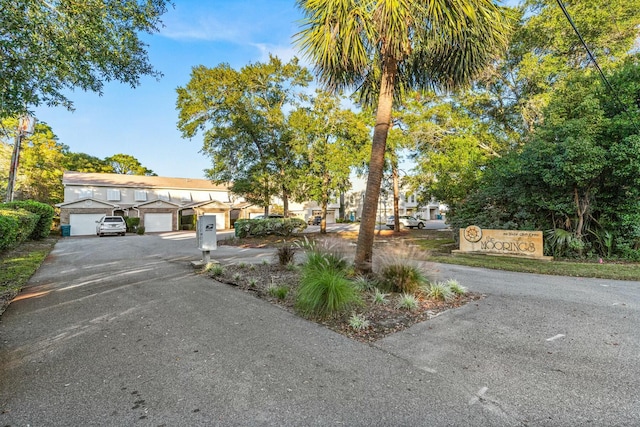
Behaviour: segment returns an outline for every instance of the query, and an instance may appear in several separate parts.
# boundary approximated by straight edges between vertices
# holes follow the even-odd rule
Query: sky
[[[237,69],[251,63],[268,61],[269,52],[287,61],[296,55],[291,38],[297,31],[301,15],[293,0],[174,0],[175,5],[163,17],[164,26],[159,33],[142,37],[148,45],[150,63],[164,75],[159,81],[145,76],[137,88],[115,82],[106,83],[101,97],[96,93],[77,90],[68,95],[74,103],[75,111],[71,112],[62,107],[41,107],[34,109],[39,122],[46,122],[57,136],[60,143],[67,145],[72,152],[79,152],[102,158],[121,153],[133,155],[145,166],[160,176],[194,178],[205,178],[203,170],[210,166],[210,160],[201,153],[202,139],[200,135],[190,140],[183,138],[177,129],[176,88],[187,85],[192,67],[202,65],[212,68],[224,62]]]
[[[102,158],[122,153],[134,156],[144,166],[164,177],[205,178],[204,170],[210,166],[210,160],[201,153],[202,141],[201,133],[192,139],[184,139],[177,129],[176,88],[187,85],[192,68],[199,65],[214,67],[225,62],[237,70],[250,63],[267,62],[270,53],[286,61],[301,54],[293,47],[293,37],[299,30],[300,11],[295,7],[295,0],[174,0],[175,5],[163,17],[164,26],[159,33],[144,36],[151,64],[164,75],[159,81],[145,76],[137,88],[116,82],[106,83],[102,94],[77,90],[68,95],[74,103],[75,111],[71,112],[62,107],[41,107],[34,109],[38,121],[47,123],[57,136],[59,142],[68,146],[70,151],[83,153]],[[516,3],[510,0],[502,4]]]

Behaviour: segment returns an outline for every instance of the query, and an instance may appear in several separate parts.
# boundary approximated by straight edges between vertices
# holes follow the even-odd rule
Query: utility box
[[[217,249],[216,218],[216,215],[205,215],[199,217],[197,221],[197,239],[198,249],[202,251],[209,251]]]

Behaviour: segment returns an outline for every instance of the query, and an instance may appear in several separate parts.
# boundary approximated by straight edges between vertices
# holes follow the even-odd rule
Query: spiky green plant
[[[209,273],[213,276],[221,276],[224,272],[224,268],[222,265],[215,263],[208,263],[205,268],[205,271]]]
[[[418,301],[417,297],[413,294],[409,293],[403,293],[399,295],[396,307],[399,309],[414,310],[418,308]]]
[[[426,296],[431,299],[443,301],[448,301],[455,297],[455,295],[448,285],[446,283],[439,282],[433,283],[429,285],[427,289]]]
[[[248,280],[248,284],[251,288],[255,288],[257,285],[257,279],[255,278],[249,278]]]
[[[243,269],[244,269],[248,266],[247,265],[245,262],[242,262],[238,263],[238,268]]]
[[[239,273],[235,273],[233,276],[233,280],[236,282],[238,282],[241,278],[241,274]]]
[[[370,326],[370,323],[363,314],[361,314],[353,313],[351,317],[349,319],[349,324],[351,328],[358,331],[366,329]]]
[[[377,283],[376,281],[366,276],[362,275],[357,275],[351,280],[356,288],[361,291],[370,291],[374,289]]]
[[[388,298],[386,298],[390,295],[382,292],[377,288],[376,287],[373,296],[373,303],[379,305],[386,305],[388,302]]]
[[[268,294],[275,298],[282,300],[285,299],[289,291],[289,288],[285,286],[281,286],[273,284],[271,284],[267,289]]]
[[[450,279],[445,282],[445,285],[450,289],[452,293],[458,296],[464,295],[468,292],[466,287],[462,286],[457,280],[454,279]]]
[[[360,302],[360,297],[358,291],[346,277],[344,271],[327,264],[315,264],[303,266],[303,272],[297,294],[296,307],[302,314],[322,317],[326,317],[338,312],[345,310],[351,306]]]
[[[286,265],[285,269],[288,271],[295,271],[297,270],[297,266],[292,262],[287,264]]]

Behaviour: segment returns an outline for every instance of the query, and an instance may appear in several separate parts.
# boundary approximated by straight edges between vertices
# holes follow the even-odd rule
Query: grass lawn
[[[5,251],[0,253],[0,314],[4,311],[9,303],[18,293],[40,266],[43,261],[48,255],[57,241],[58,236],[52,236],[43,240],[26,242],[11,250]]]
[[[411,239],[411,242],[425,251],[425,260],[436,262],[519,272],[554,275],[621,280],[640,280],[640,264],[611,261],[605,261],[601,264],[596,260],[560,260],[546,261],[523,258],[498,256],[450,254],[451,250],[456,248],[452,233],[441,232],[427,232],[426,236]]]

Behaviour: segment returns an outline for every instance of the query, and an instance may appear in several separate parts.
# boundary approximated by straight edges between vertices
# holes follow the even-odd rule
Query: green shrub
[[[0,208],[0,217],[4,218],[2,221],[2,233],[0,236],[0,249],[4,249],[12,247],[21,243],[32,236],[40,218],[39,215],[16,207]]]
[[[143,226],[138,226],[136,230],[136,233],[139,235],[144,235],[145,233],[145,227]]]
[[[308,226],[305,221],[299,218],[269,218],[267,219],[240,219],[235,221],[234,226],[238,237],[242,238],[250,236],[258,237],[275,234],[275,235],[288,236],[295,232],[300,232]]]
[[[49,236],[51,229],[55,212],[53,207],[43,203],[31,200],[26,200],[24,201],[17,201],[1,204],[0,208],[4,207],[16,209],[22,209],[37,215],[38,219],[31,233],[27,238],[35,240],[43,239]]]
[[[11,216],[4,215],[2,209],[0,209],[0,251],[11,247],[17,243],[17,239],[19,227],[18,226],[18,221],[15,217]]]
[[[127,232],[136,232],[138,227],[140,223],[140,218],[138,217],[125,217],[126,226],[127,228]]]

